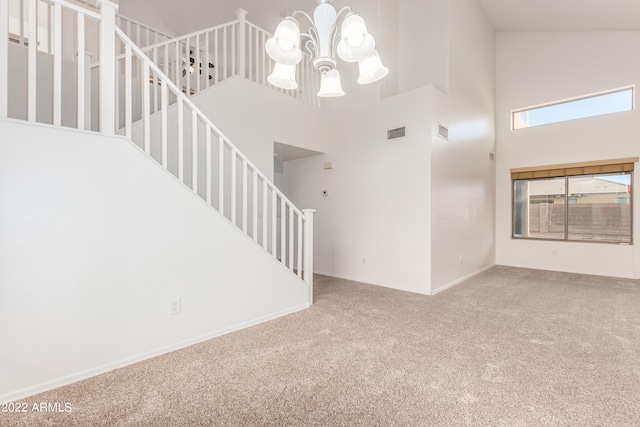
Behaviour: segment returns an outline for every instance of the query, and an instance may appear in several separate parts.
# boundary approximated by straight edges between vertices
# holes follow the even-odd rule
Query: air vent
[[[407,136],[406,135],[406,128],[404,127],[399,127],[401,128],[397,128],[389,130],[388,129],[388,134],[387,139],[390,140],[399,138]]]
[[[438,136],[446,140],[448,140],[449,133],[449,129],[441,124],[438,124]]]

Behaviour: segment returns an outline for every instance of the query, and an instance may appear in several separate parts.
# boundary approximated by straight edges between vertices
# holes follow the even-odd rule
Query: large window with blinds
[[[591,162],[516,169],[511,170],[513,198],[512,237],[518,239],[538,239],[562,241],[599,242],[625,244],[632,244],[632,210],[633,204],[632,187],[634,164],[639,158],[628,158],[598,162]]]

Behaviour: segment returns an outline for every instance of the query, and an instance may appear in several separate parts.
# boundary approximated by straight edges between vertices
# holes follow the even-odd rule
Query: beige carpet
[[[0,414],[0,425],[121,426],[541,426],[640,426],[640,285],[637,281],[501,267],[496,267],[436,296],[429,297],[320,276],[316,277],[316,303],[311,309],[24,400],[29,405],[40,402],[71,403],[72,413]]]

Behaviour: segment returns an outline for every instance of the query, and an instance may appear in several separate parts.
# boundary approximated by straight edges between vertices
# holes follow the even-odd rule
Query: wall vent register
[[[444,139],[447,140],[449,139],[449,129],[445,126],[441,124],[438,124],[438,135],[439,137]]]
[[[387,139],[390,140],[399,138],[407,136],[406,135],[406,127],[402,127],[393,129],[387,131]]]

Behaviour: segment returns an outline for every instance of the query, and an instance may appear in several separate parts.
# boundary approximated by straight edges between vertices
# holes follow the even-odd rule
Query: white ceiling
[[[492,23],[496,31],[625,31],[640,30],[640,0],[478,0]]]
[[[625,31],[640,30],[640,0],[478,0],[497,31]],[[121,14],[146,23],[160,25],[160,29],[178,35],[234,19],[236,10],[241,7],[249,12],[247,19],[264,28],[275,28],[280,19],[280,12],[290,13],[294,10],[299,9],[310,11],[315,7],[316,0],[154,0],[152,10],[148,8],[149,0],[120,0]],[[334,0],[336,7],[358,3],[363,4],[358,0]]]

